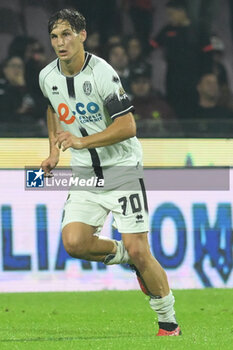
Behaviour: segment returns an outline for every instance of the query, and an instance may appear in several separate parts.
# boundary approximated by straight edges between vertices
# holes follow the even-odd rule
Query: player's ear
[[[87,34],[86,30],[81,30],[83,31],[80,31],[79,35],[80,33],[80,42],[83,43],[85,42],[87,35]]]

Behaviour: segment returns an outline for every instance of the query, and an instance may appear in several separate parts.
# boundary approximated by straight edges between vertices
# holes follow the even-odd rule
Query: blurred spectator
[[[97,31],[93,31],[95,32],[90,33],[89,32],[85,43],[85,47],[87,51],[94,54],[98,56],[102,56],[102,53],[100,45],[100,36],[98,32]]]
[[[152,0],[122,0],[122,8],[123,10],[128,11],[133,23],[134,27],[134,31],[136,35],[140,38],[142,42],[145,46],[144,49],[146,49],[149,41],[149,37],[150,37],[153,25],[153,10],[154,12],[153,4]]]
[[[229,120],[233,120],[233,112],[230,110],[221,106],[218,106],[218,103],[220,92],[217,75],[213,73],[207,73],[202,75],[197,86],[197,90],[199,94],[199,103],[196,112],[195,117],[208,120],[214,119],[222,122],[225,119]]]
[[[232,41],[233,39],[233,0],[229,0],[229,5],[230,19],[231,35]]]
[[[217,76],[213,72],[209,71],[202,74],[199,81],[197,85],[197,89],[199,96],[199,101],[195,109],[195,112],[192,119],[184,120],[182,123],[183,132],[183,136],[188,137],[231,137],[231,133],[233,118],[233,112],[228,109],[218,105],[220,90]]]
[[[223,42],[220,38],[215,35],[213,35],[210,40],[211,42],[212,47],[213,67],[213,72],[217,75],[219,84],[222,85],[228,85],[227,72],[222,62],[224,54],[224,51],[225,47]]]
[[[215,19],[218,12],[219,0],[185,0],[187,1],[187,5],[190,18],[197,31],[200,30],[200,33],[208,33],[208,35],[211,35],[212,29],[212,24],[214,19]]]
[[[113,68],[115,69],[119,76],[121,80],[123,88],[125,89],[126,93],[130,93],[130,71],[128,63],[128,58],[125,47],[123,45],[117,44],[110,47],[108,55],[108,61]]]
[[[10,1],[4,0],[6,1],[2,0],[0,2],[0,40],[1,44],[0,57],[0,61],[4,60],[7,57],[7,53],[9,45],[13,38],[17,35],[22,32],[24,28],[23,27],[22,19],[20,15],[20,8],[19,1],[17,4],[17,0]]]
[[[39,86],[38,79],[39,73],[43,67],[47,64],[47,60],[44,49],[40,42],[36,39],[32,37],[24,36],[17,36],[12,42],[9,48],[9,56],[16,55],[20,56],[23,59],[25,67],[25,75],[24,73],[27,88],[36,106],[36,110],[37,118],[45,118],[45,114],[47,103],[44,98]]]
[[[35,54],[44,54],[44,49],[38,40],[32,37],[28,36],[16,36],[12,41],[9,47],[8,52],[8,56],[18,56],[20,57],[26,62],[32,58],[33,58]]]
[[[128,38],[127,43],[127,51],[129,59],[129,65],[130,71],[134,72],[135,71],[147,71],[150,75],[152,71],[152,68],[150,64],[145,60],[145,55],[140,39],[136,36],[132,36]]]
[[[212,62],[211,52],[212,48],[208,37],[204,35],[199,36],[192,24],[188,16],[186,6],[184,0],[171,0],[166,4],[169,24],[164,27],[156,37],[155,39],[150,41],[153,48],[162,47],[164,50],[167,64],[166,83],[166,90],[168,102],[173,106],[178,117],[183,118],[189,118],[192,114],[197,101],[197,95],[196,91],[197,77],[200,76],[201,71],[204,71]]]
[[[119,11],[117,5],[117,0],[78,0],[80,1],[74,0],[66,0],[63,7],[72,7],[77,9],[83,14],[86,19],[87,25],[87,31],[89,32],[98,31],[100,35],[100,39],[101,45],[105,44],[109,35],[113,34],[112,32],[117,33],[115,32],[120,32],[121,27]]]
[[[3,64],[3,76],[1,80],[0,93],[0,111],[1,115],[0,120],[3,122],[13,123],[22,121],[24,116],[31,116],[35,111],[36,107],[34,101],[28,91],[25,80],[24,73],[24,65],[23,61],[20,57],[14,56],[7,59]]]
[[[122,37],[120,35],[116,34],[113,34],[109,36],[107,40],[107,44],[109,47],[113,45],[120,44],[122,44]]]
[[[150,78],[150,76],[147,71],[139,73],[134,73],[131,78],[131,82],[132,102],[135,108],[135,114],[134,114],[137,124],[140,136],[144,136],[151,132],[156,136],[156,134],[163,135],[174,128],[175,124],[173,123],[177,121],[175,113],[162,96],[159,92],[153,90]],[[177,124],[175,128],[177,131]],[[150,130],[145,130],[148,128]]]
[[[26,81],[28,86],[31,91],[40,91],[38,81],[38,75],[41,69],[47,64],[47,60],[44,49],[40,42],[36,39],[32,37],[24,36],[17,36],[12,42],[9,48],[8,57],[15,56],[21,57],[24,62],[26,74],[25,73]]]
[[[5,60],[2,66],[2,75],[0,81],[0,119],[1,127],[0,129],[1,137],[18,135],[23,136],[47,136],[46,124],[44,114],[41,114],[41,106],[37,104],[27,86],[25,81],[24,72],[24,64],[22,58],[17,56],[13,56]]]
[[[103,58],[107,60],[108,62],[108,58],[109,52],[110,50],[113,46],[118,45],[122,46],[123,44],[123,40],[121,36],[117,34],[111,34],[113,35],[109,35],[109,36],[105,45],[104,44],[103,54]]]
[[[213,73],[215,73],[218,78],[219,86],[220,90],[220,94],[218,102],[218,105],[228,108],[232,110],[233,110],[233,98],[232,93],[229,86],[227,72],[225,67],[223,63],[224,53],[225,47],[223,41],[215,35],[211,37],[211,42],[213,49]]]

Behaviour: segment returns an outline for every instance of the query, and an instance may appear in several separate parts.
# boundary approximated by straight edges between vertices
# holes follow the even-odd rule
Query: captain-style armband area
[[[119,88],[119,96],[115,93],[110,94],[106,99],[105,98],[104,104],[108,112],[112,119],[116,119],[115,118],[126,114],[134,111],[134,108],[129,99],[123,88]]]

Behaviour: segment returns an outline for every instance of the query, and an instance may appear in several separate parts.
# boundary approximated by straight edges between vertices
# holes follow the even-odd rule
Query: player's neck
[[[62,73],[68,76],[72,76],[80,72],[84,64],[85,60],[85,52],[84,50],[78,53],[69,60],[65,61],[60,61],[60,65],[61,67]]]

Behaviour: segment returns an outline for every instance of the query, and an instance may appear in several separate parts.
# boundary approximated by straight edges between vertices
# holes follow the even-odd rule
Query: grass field
[[[59,350],[99,350],[132,350],[152,349],[160,350],[219,349],[224,350],[233,349],[233,289],[205,289],[203,290],[179,290],[173,291],[176,298],[176,312],[183,334],[179,337],[156,337],[157,326],[155,322],[155,315],[149,306],[147,297],[139,291],[129,291],[125,292],[115,291],[64,293],[36,293],[14,294],[0,294],[0,350],[35,350],[48,350],[52,349]]]

